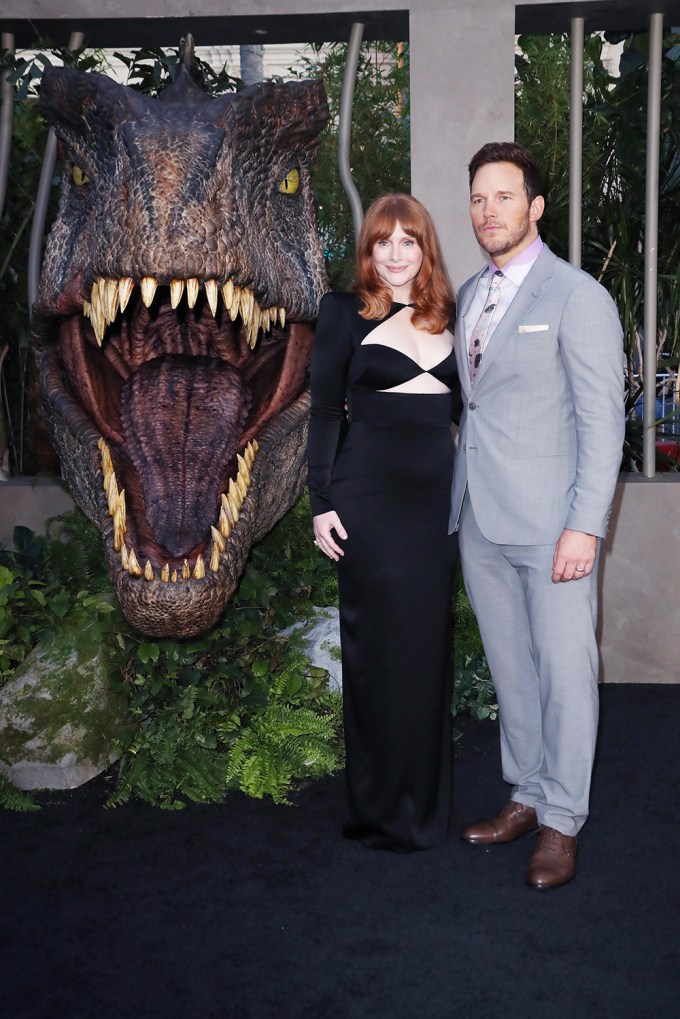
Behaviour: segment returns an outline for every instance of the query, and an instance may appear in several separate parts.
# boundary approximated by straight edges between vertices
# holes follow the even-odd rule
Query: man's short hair
[[[540,167],[531,153],[524,147],[514,142],[491,142],[484,145],[472,158],[469,165],[469,181],[471,189],[476,172],[483,166],[490,163],[508,162],[517,166],[523,172],[524,189],[530,204],[539,195],[543,195]]]

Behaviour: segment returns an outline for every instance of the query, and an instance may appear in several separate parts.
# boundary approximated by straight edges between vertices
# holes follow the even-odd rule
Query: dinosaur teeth
[[[214,318],[216,317],[218,300],[218,285],[215,279],[210,279],[205,281],[205,287],[206,295],[210,309]]]
[[[231,320],[234,322],[239,313],[240,307],[240,299],[241,289],[238,285],[233,285],[231,296],[231,301],[228,307],[229,315]]]
[[[231,536],[232,524],[229,518],[229,515],[225,509],[221,506],[218,523],[218,527],[221,535],[227,539]]]
[[[129,551],[128,564],[128,571],[130,575],[137,577],[141,577],[143,573],[138,561],[133,547],[131,547]]]
[[[211,531],[215,546],[217,547],[219,552],[224,552],[226,547],[224,540],[218,529],[211,525]]]
[[[110,324],[115,320],[119,306],[119,285],[118,280],[110,278],[104,281],[105,305],[105,317]]]
[[[184,291],[185,285],[184,280],[180,279],[172,279],[170,282],[170,289],[171,305],[172,309],[176,309],[180,302]]]
[[[197,278],[193,277],[186,280],[187,294],[187,301],[189,308],[193,308],[195,305],[198,297],[199,289],[199,282]]]
[[[125,311],[134,287],[134,280],[130,277],[122,277],[119,282],[119,296],[120,310],[121,314]]]
[[[220,550],[215,542],[213,549],[210,561],[210,570],[213,572],[218,572],[219,568],[220,556]]]
[[[229,480],[228,491],[221,494],[219,515],[217,525],[211,525],[212,548],[208,565],[211,572],[215,573],[219,571],[221,555],[226,552],[228,541],[238,520],[252,482],[252,469],[259,447],[257,440],[253,439],[247,443],[241,454],[237,454],[237,469],[234,477]],[[151,583],[157,575],[148,558],[142,570],[133,545],[126,546],[127,517],[125,488],[119,488],[109,446],[104,438],[100,437],[97,444],[100,452],[104,489],[110,514],[113,519],[113,543],[115,551],[120,553],[121,570],[133,578],[143,578]],[[199,553],[192,569],[188,560],[184,559],[181,574],[182,580],[203,579],[206,575],[206,559]],[[163,583],[176,583],[180,577],[177,569],[171,569],[168,562],[159,569],[158,575]]]
[[[240,315],[245,339],[251,350],[255,348],[260,331],[267,333],[278,323],[285,328],[286,314],[284,307],[274,306],[262,308],[249,287],[241,287],[229,279],[220,287],[216,279],[208,279],[204,284],[207,301],[213,317],[217,316],[220,291],[227,312],[232,322]],[[90,320],[97,344],[102,346],[107,327],[114,322],[118,314],[125,311],[135,286],[135,280],[127,275],[118,279],[100,276],[92,285],[90,299],[83,300],[83,315]],[[186,288],[188,308],[195,308],[201,287],[197,277],[186,279],[172,278],[169,284],[171,308],[178,309]],[[139,284],[143,303],[148,309],[154,301],[159,281],[154,277],[148,275],[141,278]]]
[[[158,284],[157,280],[153,277],[149,276],[144,276],[140,282],[140,287],[142,299],[145,307],[149,308],[153,301]]]

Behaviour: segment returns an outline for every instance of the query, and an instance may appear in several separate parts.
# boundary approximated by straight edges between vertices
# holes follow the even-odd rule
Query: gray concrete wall
[[[16,525],[26,526],[38,534],[45,534],[45,523],[48,518],[73,509],[74,504],[70,495],[58,479],[36,478],[12,478],[7,481],[0,482],[0,546],[13,547],[13,530]]]
[[[598,632],[601,660],[601,680],[606,683],[634,682],[639,683],[680,683],[680,535],[680,476],[667,474],[646,480],[638,475],[622,475],[616,491],[609,535],[604,545],[600,565],[600,610]]]

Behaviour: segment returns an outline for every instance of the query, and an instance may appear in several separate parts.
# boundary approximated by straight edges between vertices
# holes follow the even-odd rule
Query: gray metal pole
[[[29,314],[32,308],[36,298],[42,258],[42,245],[49,202],[56,157],[56,138],[54,131],[50,128],[47,139],[36,200],[32,224],[28,266],[28,292]],[[84,41],[84,34],[80,32],[73,32],[69,38],[68,49],[72,51],[78,49]]]
[[[363,220],[363,207],[351,174],[350,163],[350,148],[353,102],[359,54],[364,30],[363,23],[356,22],[352,26],[347,54],[347,58],[341,94],[338,135],[338,163],[339,175],[350,205],[355,235],[355,247],[358,242],[358,238]]]
[[[582,232],[582,164],[583,142],[583,79],[584,57],[584,18],[578,17],[571,20],[570,104],[570,143],[569,166],[569,262],[575,266],[581,268]]]
[[[9,71],[5,71],[2,75],[0,121],[0,219],[2,215],[4,206],[11,148],[14,105],[14,91],[9,82]],[[0,43],[2,50],[14,53],[15,45],[14,35],[10,33],[2,33]]]
[[[644,382],[643,399],[643,475],[649,478],[655,475],[656,412],[657,328],[657,311],[658,291],[657,282],[658,250],[658,194],[663,27],[663,13],[655,13],[650,16],[646,170],[645,224],[644,249],[644,334],[643,357]]]

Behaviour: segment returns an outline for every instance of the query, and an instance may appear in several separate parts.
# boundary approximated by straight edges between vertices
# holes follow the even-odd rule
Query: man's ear
[[[543,214],[545,206],[545,202],[544,197],[539,195],[534,198],[530,205],[530,221],[535,224],[539,221]]]

